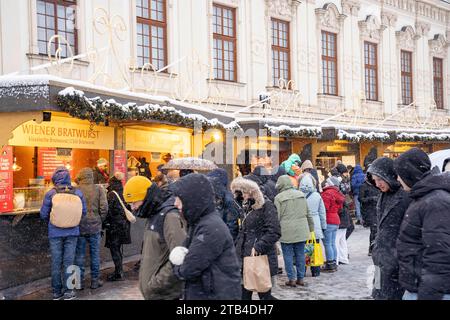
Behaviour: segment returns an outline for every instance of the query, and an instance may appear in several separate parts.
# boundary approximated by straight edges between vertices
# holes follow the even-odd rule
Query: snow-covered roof
[[[185,107],[191,109],[218,115],[224,117],[231,118],[230,114],[213,110],[207,107],[185,102],[183,102],[164,96],[157,96],[144,93],[132,92],[126,89],[120,90],[97,85],[88,82],[63,78],[51,75],[47,75],[37,74],[39,75],[0,76],[0,88],[9,88],[20,87],[53,85],[65,87],[73,87],[81,90],[93,92],[100,92],[108,95],[132,98],[143,100],[149,100],[155,103],[170,103],[171,105]]]

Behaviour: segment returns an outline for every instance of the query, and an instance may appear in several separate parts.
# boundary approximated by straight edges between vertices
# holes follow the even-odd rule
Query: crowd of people
[[[355,228],[353,220],[370,229],[369,252],[376,268],[373,297],[379,299],[444,299],[450,298],[450,175],[431,168],[431,164],[427,154],[415,147],[397,159],[381,158],[365,165],[365,173],[360,165],[349,167],[340,162],[331,170],[329,176],[322,181],[310,160],[303,161],[294,153],[278,167],[269,169],[259,164],[249,173],[229,181],[228,174],[224,169],[216,169],[206,174],[195,173],[191,170],[182,170],[176,180],[160,168],[159,173],[151,180],[144,176],[132,176],[123,187],[123,175],[118,173],[109,179],[101,171],[99,177],[104,177],[108,186],[107,191],[94,183],[95,170],[86,167],[78,173],[74,188],[67,169],[58,167],[53,176],[54,188],[48,192],[41,210],[41,217],[49,222],[49,235],[52,260],[52,286],[55,299],[71,299],[76,296],[68,286],[69,268],[73,264],[80,268],[79,290],[83,290],[86,245],[90,245],[91,289],[102,286],[99,275],[100,258],[99,251],[102,230],[106,230],[106,246],[110,249],[116,270],[106,278],[111,281],[123,280],[122,245],[130,243],[130,223],[125,211],[131,210],[136,218],[146,220],[139,271],[139,288],[145,299],[224,300],[251,300],[254,292],[246,288],[243,279],[245,257],[267,255],[272,284],[282,270],[278,264],[278,255],[282,254],[287,279],[285,289],[312,285],[304,280],[309,265],[312,277],[319,277],[321,272],[334,273],[340,264],[350,263],[347,241]],[[312,240],[323,245],[325,253],[323,266],[313,265],[305,254],[307,243]],[[61,208],[70,206],[76,211],[80,223],[62,224],[54,218]],[[276,300],[270,289],[257,294],[261,300]]]

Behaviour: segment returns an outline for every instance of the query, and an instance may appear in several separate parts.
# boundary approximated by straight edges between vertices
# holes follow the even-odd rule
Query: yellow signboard
[[[51,122],[43,122],[39,124],[34,121],[29,121],[16,128],[13,132],[13,138],[9,140],[9,145],[16,146],[56,147],[65,148],[94,149],[114,150],[114,128],[99,126],[95,125],[92,129],[86,121],[60,117],[52,117]]]
[[[127,150],[134,151],[157,152],[176,154],[191,155],[191,143],[192,133],[181,130],[151,129],[142,130],[130,129],[126,128],[126,146]]]

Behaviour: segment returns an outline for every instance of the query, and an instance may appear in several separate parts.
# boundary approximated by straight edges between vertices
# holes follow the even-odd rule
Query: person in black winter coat
[[[410,201],[406,193],[401,187],[397,180],[397,175],[394,169],[393,160],[385,157],[375,160],[369,168],[367,174],[368,181],[378,188],[382,193],[377,203],[377,226],[378,230],[372,252],[372,257],[375,268],[375,280],[373,294],[374,299],[379,300],[401,300],[404,291],[401,287],[398,279],[399,275],[399,268],[397,256],[396,243],[401,223]]]
[[[239,263],[233,240],[227,226],[215,210],[214,192],[211,184],[205,175],[193,173],[178,180],[173,186],[173,191],[176,198],[175,205],[188,224],[188,235],[183,247],[175,247],[170,254],[170,260],[175,265],[174,272],[177,277],[185,282],[184,299],[189,300],[239,300],[241,296],[241,278],[239,270]]]
[[[400,283],[407,291],[404,296],[412,295],[419,299],[450,300],[450,173],[440,173],[437,167],[430,171],[431,165],[429,157],[421,149],[413,148],[396,159],[394,163],[400,181],[412,200],[401,226],[397,244],[398,257],[400,265]]]
[[[271,182],[271,176],[269,172],[262,166],[257,166],[251,173],[243,177],[257,183],[264,196],[266,196],[269,200],[273,202],[275,197],[277,194],[277,192],[275,187],[276,181],[275,184]]]
[[[215,196],[216,211],[217,211],[219,215],[227,225],[229,229],[232,236],[233,240],[235,240],[239,231],[238,222],[241,213],[241,209],[234,199],[233,195],[228,189],[228,176],[227,172],[223,169],[218,168],[214,170],[207,174],[207,176],[213,187]]]
[[[231,190],[235,197],[243,205],[243,214],[240,221],[240,230],[236,242],[236,247],[238,256],[241,260],[241,269],[244,257],[251,256],[253,252],[262,255],[268,255],[271,277],[277,275],[278,271],[278,261],[275,244],[281,238],[281,229],[276,208],[272,202],[264,195],[256,183],[248,179],[239,177],[233,180],[231,184]],[[271,289],[267,292],[258,294],[261,300],[272,300]],[[251,300],[252,296],[252,292],[243,288],[242,300]]]
[[[145,157],[141,157],[143,158],[139,159],[140,163],[138,167],[138,169],[139,175],[144,176],[151,180],[152,176],[150,168],[150,163],[147,162]]]
[[[123,198],[123,186],[122,182],[123,176],[117,174],[109,180],[108,193],[107,197],[108,203],[108,212],[105,219],[104,224],[106,231],[105,247],[109,248],[115,267],[115,271],[107,277],[107,281],[112,281],[123,280],[123,270],[122,266],[123,260],[122,246],[125,244],[131,244],[130,227],[130,223],[127,219],[123,208],[118,198],[119,197],[128,210],[132,210]]]
[[[373,255],[372,254],[373,247],[375,243],[375,239],[377,231],[377,203],[380,196],[380,191],[377,187],[373,185],[366,179],[362,185],[360,189],[360,194],[359,198],[361,205],[361,213],[364,223],[364,227],[370,227],[369,248],[369,256]]]
[[[278,193],[277,189],[276,188],[276,184],[278,180],[279,177],[286,174],[284,167],[280,166],[273,168],[271,175],[269,175],[265,185],[264,188],[265,190],[269,190],[269,194],[268,195],[269,199],[273,197],[274,198],[270,201],[274,202],[275,197]]]

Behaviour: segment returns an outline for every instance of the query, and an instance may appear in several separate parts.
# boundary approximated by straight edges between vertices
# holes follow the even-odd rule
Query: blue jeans
[[[51,267],[52,289],[54,295],[60,295],[69,290],[68,285],[68,278],[72,274],[69,267],[74,265],[74,261],[77,242],[78,237],[74,236],[65,237],[49,238],[51,257]]]
[[[84,280],[85,269],[86,243],[87,242],[89,243],[90,261],[91,279],[95,279],[99,278],[100,272],[100,253],[101,233],[89,235],[79,237],[78,240],[76,252],[75,263],[80,269],[80,279],[82,284]]]
[[[337,257],[336,238],[336,236],[339,225],[329,224],[328,224],[326,229],[324,233],[324,243],[327,261],[336,261]]]
[[[362,221],[362,219],[360,207],[359,195],[354,195],[355,208],[355,212],[357,220],[360,222]]]
[[[418,294],[413,292],[408,292],[410,291],[406,290],[402,298],[402,300],[418,300]],[[445,294],[442,299],[443,300],[450,300],[450,294]]]
[[[305,275],[305,266],[306,268],[304,250],[305,246],[305,242],[299,242],[297,243],[281,243],[286,272],[289,280],[296,280],[294,273],[293,266],[293,260],[295,256],[297,280],[303,279]]]

